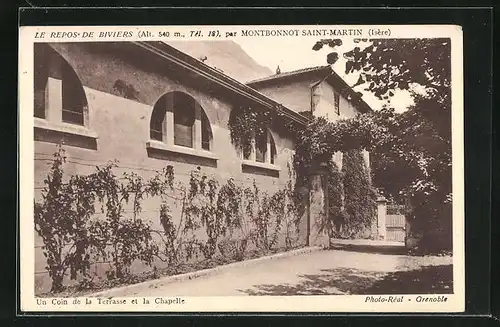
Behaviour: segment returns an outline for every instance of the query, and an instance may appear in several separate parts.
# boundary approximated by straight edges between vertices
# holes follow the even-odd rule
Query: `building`
[[[232,178],[243,184],[256,183],[263,190],[271,192],[284,186],[289,180],[288,168],[294,152],[293,135],[283,126],[291,122],[305,127],[308,118],[298,113],[307,110],[332,118],[352,115],[357,111],[363,112],[370,109],[328,66],[277,75],[244,84],[226,75],[223,68],[217,69],[163,42],[101,42],[97,43],[39,43],[34,45],[34,104],[35,198],[39,199],[57,145],[63,143],[67,158],[65,174],[86,174],[94,171],[96,165],[103,165],[112,160],[118,160],[117,173],[136,172],[147,179],[167,165],[174,165],[177,177],[187,180],[191,171],[197,167],[223,181]],[[250,155],[245,157],[231,142],[228,124],[231,112],[243,104],[257,110],[279,110],[281,119],[269,129],[265,137],[257,141]],[[41,240],[36,237],[36,279],[39,288],[46,288],[47,280]],[[158,211],[158,203],[146,203],[142,212]]]
[[[276,101],[161,42],[141,43],[75,43],[35,44],[35,158],[52,154],[57,143],[68,145],[68,157],[90,162],[103,163],[116,159],[122,164],[156,169],[171,161],[179,163],[176,167],[179,172],[189,172],[194,165],[199,165],[222,178],[234,177],[238,179],[255,178],[267,185],[280,184],[289,177],[284,170],[293,152],[293,141],[283,130],[270,130],[266,142],[271,151],[253,160],[243,160],[231,144],[228,129],[229,114],[234,106],[245,102],[255,108],[265,108],[273,110],[280,107],[284,114],[284,121],[292,120],[304,125],[307,119],[291,110],[283,107]],[[45,165],[37,161],[37,181],[42,182],[46,171]],[[243,175],[246,168],[251,176]]]
[[[248,82],[247,85],[275,100],[294,111],[300,113],[307,112],[317,117],[323,117],[330,121],[355,117],[359,113],[366,113],[372,111],[370,107],[362,98],[360,93],[355,91],[336,73],[328,66],[324,66],[312,67],[284,73],[278,73],[273,75]],[[337,153],[334,157],[336,163],[341,169],[342,165],[342,153]],[[370,166],[368,152],[364,151],[365,160],[368,168]]]

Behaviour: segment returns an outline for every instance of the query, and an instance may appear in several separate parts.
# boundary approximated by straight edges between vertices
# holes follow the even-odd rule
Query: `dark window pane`
[[[340,115],[340,95],[337,93],[335,93],[334,96],[334,109],[336,114],[339,115]]]
[[[273,138],[270,138],[271,146],[271,152],[270,163],[273,164],[275,163],[276,149],[274,142],[272,139]]]
[[[163,140],[163,136],[162,131],[151,129],[150,132],[150,138],[154,140],[162,141]]]
[[[250,159],[251,151],[250,147],[243,147],[243,156],[245,160],[246,160]]]
[[[86,105],[85,95],[82,87],[77,77],[69,65],[63,63],[62,96],[62,119],[64,122],[82,125],[84,124],[83,114],[84,108]]]
[[[65,122],[74,124],[83,125],[84,121],[83,112],[71,110],[67,110],[63,109],[62,112],[62,120]]]
[[[257,135],[256,138],[256,147],[255,145],[256,151],[256,161],[259,162],[265,162],[265,158],[267,150],[267,133],[263,133],[262,135]]]
[[[163,141],[163,126],[165,118],[167,106],[167,96],[162,96],[156,103],[153,110],[150,122],[150,138],[154,140]]]
[[[208,141],[202,140],[202,149],[209,151],[210,149],[210,142]]]
[[[193,126],[195,118],[195,103],[193,98],[186,94],[178,92],[174,93],[173,106],[174,104],[174,123],[177,124],[187,126]]]
[[[193,98],[186,94],[178,92],[174,93],[174,144],[177,145],[189,147],[193,147],[193,127],[195,119],[195,103]]]
[[[45,90],[36,90],[35,88],[34,95],[34,116],[40,118],[45,118]]]
[[[210,142],[212,137],[210,128],[210,124],[206,115],[203,111],[202,114],[202,123],[201,121],[202,129],[202,149],[209,151],[210,149]]]
[[[48,62],[49,60],[48,53],[46,50],[47,45],[38,43],[34,45],[34,116],[40,118],[45,118],[45,96],[49,72],[49,67]]]
[[[256,148],[256,161],[259,162],[265,162],[265,152],[264,152],[258,148]]]
[[[193,147],[193,142],[192,127],[190,126],[186,126],[178,124],[174,124],[174,141],[175,145],[178,145],[188,147]]]

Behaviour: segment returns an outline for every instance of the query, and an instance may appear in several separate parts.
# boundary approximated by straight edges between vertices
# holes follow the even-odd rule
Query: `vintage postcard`
[[[278,25],[274,26],[169,26],[21,27],[19,56],[20,250],[19,293],[22,312],[439,312],[463,312],[465,304],[464,254],[463,59],[461,26],[429,25],[393,26]]]

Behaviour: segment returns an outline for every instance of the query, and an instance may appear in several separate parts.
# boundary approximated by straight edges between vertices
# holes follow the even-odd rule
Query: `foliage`
[[[42,193],[42,201],[34,204],[34,220],[36,232],[41,236],[43,243],[43,253],[47,259],[47,264],[46,268],[52,280],[51,291],[56,292],[63,290],[63,280],[69,268],[71,279],[76,279],[77,272],[86,275],[90,268],[90,256],[88,247],[89,239],[86,227],[91,216],[94,212],[94,195],[91,191],[87,178],[73,177],[66,185],[63,181],[64,174],[62,166],[65,161],[64,150],[60,149],[54,155],[54,160],[49,174],[44,182],[47,186]]]
[[[378,125],[379,121],[390,121],[393,112],[383,112],[381,117],[375,115],[360,115],[355,118],[339,120],[335,122],[329,121],[322,117],[312,117],[309,125],[304,129],[297,131],[296,150],[293,159],[294,168],[297,174],[296,188],[307,185],[310,172],[318,168],[318,163],[326,163],[327,168],[329,216],[326,222],[328,230],[332,236],[352,238],[356,235],[372,221],[376,214],[373,210],[375,203],[375,195],[362,155],[356,153],[363,149],[372,150],[377,146],[386,146],[397,144],[397,140],[387,136],[386,127]],[[332,155],[338,152],[344,152],[343,172],[339,172],[338,168],[332,160]]]
[[[415,38],[410,39],[358,39],[354,41],[359,45],[342,55],[346,58],[345,74],[360,72],[359,80],[354,86],[366,84],[366,90],[370,91],[380,99],[388,99],[396,89],[407,90],[414,84],[419,84],[436,96],[441,97],[444,101],[449,95],[451,79],[451,40],[447,38]],[[314,45],[313,50],[318,50],[327,45],[334,48],[343,44],[340,40],[321,40]]]
[[[294,166],[298,175],[297,179],[298,183],[307,184],[309,173],[316,168],[315,162],[319,161],[326,163],[327,171],[326,175],[328,188],[328,200],[329,214],[324,224],[331,237],[348,238],[358,236],[360,232],[369,227],[376,214],[375,209],[376,193],[371,184],[371,179],[362,154],[357,143],[353,142],[349,149],[348,143],[333,143],[329,137],[330,133],[335,133],[335,137],[347,140],[351,137],[344,134],[353,133],[360,125],[350,127],[350,121],[343,121],[340,126],[349,126],[343,132],[337,123],[329,122],[322,118],[315,118],[310,126],[300,133],[294,159]],[[339,170],[336,164],[332,159],[332,154],[344,150],[342,171]]]
[[[366,149],[370,151],[374,184],[391,200],[405,204],[409,209],[408,215],[414,232],[427,239],[421,244],[427,244],[427,252],[432,248],[451,248],[451,65],[451,39],[363,39],[355,40],[357,46],[342,54],[346,60],[345,74],[358,73],[360,78],[352,87],[362,86],[380,99],[390,100],[396,90],[409,90],[415,104],[402,114],[397,114],[387,106],[378,112],[339,122],[335,127],[318,120],[313,123],[310,131],[305,131],[302,136],[305,140],[309,136],[313,145],[305,144],[303,152],[312,151],[311,157],[326,154],[335,150]],[[334,49],[342,45],[341,40],[331,40],[326,39],[317,42],[312,49],[317,51],[326,45]],[[414,91],[414,86],[419,86],[426,92],[418,94]]]
[[[255,139],[264,134],[271,123],[273,115],[271,111],[267,110],[254,110],[248,107],[242,107],[232,110],[228,124],[230,131],[230,136],[233,144],[238,148],[242,150],[245,154],[250,152],[252,147],[252,143],[255,142]]]
[[[99,200],[103,204],[102,211],[107,219],[94,221],[90,229],[92,237],[92,244],[97,247],[99,256],[104,260],[111,259],[114,268],[107,273],[110,279],[127,277],[130,267],[135,260],[140,260],[149,265],[152,263],[158,249],[152,240],[150,227],[137,217],[141,209],[140,202],[143,196],[142,187],[142,178],[134,174],[130,175],[124,174],[125,183],[121,183],[113,171],[113,164],[101,168],[96,166],[97,173],[92,174],[93,188]],[[133,214],[133,219],[124,216],[124,207],[129,201],[131,193],[134,193]]]
[[[64,276],[70,271],[72,280],[81,277],[80,288],[90,288],[95,284],[89,267],[97,261],[109,263],[110,267],[105,276],[112,282],[131,277],[130,266],[137,260],[151,266],[157,259],[175,267],[192,259],[195,253],[202,253],[206,260],[213,258],[218,254],[233,260],[241,260],[248,255],[248,248],[253,244],[262,254],[277,249],[280,234],[285,229],[285,248],[293,247],[298,238],[291,225],[298,221],[291,181],[282,189],[270,195],[260,190],[255,182],[252,187],[243,187],[231,179],[221,185],[213,178],[202,172],[199,168],[191,172],[187,185],[180,181],[176,187],[173,166],[168,166],[148,179],[134,173],[125,173],[119,178],[115,173],[116,163],[97,168],[95,172],[88,175],[73,175],[63,182],[63,169],[64,157],[61,150],[56,153],[52,169],[47,179],[41,201],[35,203],[35,226],[44,243],[44,254],[47,259],[47,269],[53,281],[52,293],[62,291]],[[143,217],[142,206],[146,198],[157,199],[159,224],[162,230],[154,230]],[[172,204],[181,209],[178,216],[174,216]],[[96,213],[95,208],[101,207],[101,212]],[[158,271],[155,265],[152,271]]]
[[[388,107],[379,111],[329,123],[323,118],[315,118],[307,128],[298,132],[296,152],[294,158],[294,166],[300,176],[297,181],[307,182],[307,174],[313,162],[319,160],[327,163],[336,151],[346,152],[357,149],[365,149],[370,152],[372,167],[373,182],[389,199],[402,203],[410,200],[412,204],[414,220],[421,220],[415,226],[416,230],[425,231],[431,224],[426,222],[431,220],[442,221],[442,226],[450,226],[445,220],[451,220],[451,216],[438,214],[438,212],[450,212],[442,206],[448,206],[451,199],[451,144],[448,138],[442,136],[436,129],[434,124],[422,115],[420,110],[410,108],[406,113],[398,114]],[[344,195],[352,192],[344,189]],[[420,104],[418,98],[415,108]],[[424,103],[431,103],[427,98]],[[446,231],[445,227],[440,229]]]
[[[328,165],[328,172],[327,176],[328,180],[328,202],[329,212],[327,229],[331,237],[341,237],[340,231],[342,227],[346,225],[347,218],[343,206],[344,189],[342,173],[338,168],[335,162],[329,160]]]
[[[237,185],[231,177],[219,190],[217,202],[217,214],[220,215],[224,222],[227,229],[226,237],[219,243],[218,247],[222,256],[232,258],[236,260],[242,260],[249,244],[250,233],[247,221],[243,218],[244,214],[243,211],[244,191],[242,187]]]
[[[217,215],[216,197],[217,193],[218,183],[214,178],[210,178],[206,175],[200,173],[199,166],[195,171],[191,172],[189,184],[190,185],[187,197],[187,201],[188,205],[184,208],[186,221],[184,232],[186,232],[190,229],[195,230],[204,225],[207,237],[206,241],[202,242],[194,239],[193,244],[197,243],[204,256],[208,259],[212,258],[216,251],[218,238],[225,234],[225,229],[224,222],[221,216]]]
[[[165,237],[163,239],[165,249],[164,253],[166,254],[168,262],[171,264],[177,261],[177,251],[176,244],[177,230],[173,222],[173,219],[171,213],[170,207],[166,203],[162,203],[160,207],[160,222],[163,228],[163,232]]]
[[[74,280],[80,273],[84,278],[81,283],[91,285],[90,270],[90,261],[99,258],[105,261],[111,260],[112,268],[107,275],[111,278],[122,278],[126,276],[131,263],[137,259],[150,264],[157,250],[151,239],[150,227],[136,217],[140,207],[140,195],[134,198],[133,219],[123,217],[123,205],[128,202],[130,193],[136,188],[141,179],[136,176],[129,176],[125,178],[129,183],[122,183],[112,172],[113,164],[102,168],[97,168],[97,172],[86,176],[78,175],[70,176],[66,182],[63,180],[64,174],[62,166],[65,161],[64,151],[60,148],[54,155],[54,159],[50,173],[45,181],[46,186],[42,193],[41,201],[35,203],[34,217],[35,229],[44,243],[43,250],[47,260],[47,269],[52,280],[52,291],[57,292],[63,290],[63,281],[69,269],[70,278]],[[95,206],[101,202],[102,213],[106,216],[104,220],[93,219],[96,213]]]
[[[361,151],[357,150],[351,150],[344,153],[342,169],[344,196],[344,200],[345,220],[338,225],[339,229],[348,237],[352,237],[371,227],[372,222],[376,215],[376,195],[374,190],[371,185],[368,171]]]
[[[426,244],[427,251],[432,252],[451,248],[451,238],[452,234],[451,223],[452,176],[451,155],[451,134],[450,117],[446,118],[446,111],[442,110],[443,105],[436,99],[416,97],[415,105],[405,112],[397,115],[393,126],[389,126],[389,131],[394,137],[401,141],[401,150],[390,147],[376,147],[372,155],[374,183],[383,190],[387,197],[399,203],[406,203],[410,211],[407,216],[412,225],[412,231],[424,237],[420,245]],[[449,121],[445,125],[436,120],[431,120],[425,112],[443,113],[443,119]],[[413,156],[401,156],[397,151],[408,151]]]
[[[130,84],[123,80],[119,79],[117,80],[116,80],[113,86],[113,90],[118,93],[118,95],[125,97],[127,99],[133,100],[137,100],[138,98],[139,93],[132,84]]]
[[[261,192],[254,181],[253,187],[244,188],[245,202],[245,212],[249,220],[254,226],[251,236],[253,242],[257,248],[265,252],[269,251],[277,244],[278,236],[283,224],[285,212],[285,190],[280,190],[271,196],[266,192]]]
[[[160,197],[161,201],[159,213],[159,220],[163,230],[162,232],[152,231],[154,233],[160,234],[163,245],[163,249],[158,251],[157,255],[161,261],[166,261],[170,264],[176,263],[178,259],[180,245],[178,235],[180,230],[180,226],[176,227],[174,224],[170,206],[167,200],[169,198],[177,199],[173,193],[175,192],[174,181],[174,169],[172,165],[168,165],[158,172],[150,179],[145,184],[143,192],[149,197]]]
[[[304,209],[303,207],[305,202],[302,197],[300,193],[296,190],[292,181],[296,179],[296,176],[293,171],[289,170],[289,175],[290,179],[288,180],[284,189],[285,195],[285,200],[284,198],[285,206],[284,218],[285,238],[285,248],[292,248],[298,241],[298,236],[300,232],[300,223],[303,213]]]
[[[218,215],[220,215],[228,229],[232,230],[235,228],[241,228],[243,225],[243,221],[242,216],[240,211],[242,203],[242,188],[236,185],[233,178],[230,178],[220,189],[218,194],[217,205],[217,209]]]

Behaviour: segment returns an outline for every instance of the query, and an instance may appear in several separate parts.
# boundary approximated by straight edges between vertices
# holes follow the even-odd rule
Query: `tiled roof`
[[[281,78],[288,77],[314,72],[326,72],[331,70],[329,65],[325,65],[327,66],[318,66],[305,68],[287,72],[283,72],[278,74],[271,75],[266,77],[250,81],[245,84],[254,84],[266,81],[268,81]]]
[[[322,77],[325,77],[329,83],[334,83],[339,89],[344,94],[350,95],[355,99],[351,100],[355,104],[359,111],[363,112],[367,112],[372,111],[371,107],[362,99],[358,95],[345,81],[345,80],[332,70],[330,66],[326,65],[327,66],[318,66],[305,68],[293,71],[276,74],[263,78],[251,81],[245,84],[251,87],[258,87],[262,83],[279,81],[280,79],[290,77],[312,73],[317,73],[322,75]]]

